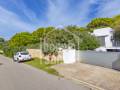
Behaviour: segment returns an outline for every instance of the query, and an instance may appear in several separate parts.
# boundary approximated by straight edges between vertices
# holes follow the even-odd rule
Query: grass
[[[54,69],[50,67],[57,64],[59,64],[62,62],[49,61],[44,60],[36,58],[33,59],[33,60],[26,62],[25,63],[34,67],[42,70],[47,72],[47,73],[59,76],[59,73]]]

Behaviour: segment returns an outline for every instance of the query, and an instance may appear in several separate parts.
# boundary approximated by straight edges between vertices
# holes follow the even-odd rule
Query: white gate
[[[76,61],[76,55],[75,51],[76,53],[75,49],[64,49],[63,52],[63,60],[65,64],[69,64],[77,62]]]

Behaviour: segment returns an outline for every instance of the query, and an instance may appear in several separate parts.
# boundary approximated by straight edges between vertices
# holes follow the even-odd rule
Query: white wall
[[[76,50],[74,49],[64,49],[63,52],[63,60],[65,64],[69,64],[77,62],[76,61]]]
[[[105,37],[105,47],[108,48],[113,47],[113,44],[111,40],[111,35],[109,35]]]

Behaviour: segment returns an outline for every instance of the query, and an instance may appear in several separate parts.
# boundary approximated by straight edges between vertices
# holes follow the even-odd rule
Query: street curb
[[[92,90],[106,90],[104,89],[99,87],[92,84],[88,83],[84,81],[79,80],[74,78],[70,78],[75,81],[79,84],[84,84],[84,86],[86,86],[90,88]]]

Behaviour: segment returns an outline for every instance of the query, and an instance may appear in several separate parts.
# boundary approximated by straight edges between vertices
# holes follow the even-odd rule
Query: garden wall
[[[101,66],[108,68],[113,68],[114,67],[113,64],[115,62],[119,60],[120,60],[120,53],[118,52],[102,52],[88,51],[76,51],[76,60],[81,62],[94,65]]]
[[[35,57],[39,58],[42,58],[43,56],[42,51],[39,49],[27,49],[28,53],[29,52],[32,57],[33,58],[37,58]]]
[[[27,50],[30,54],[32,57],[33,58],[38,58],[48,60],[50,60],[50,57],[52,61],[62,61],[63,59],[62,53],[63,55],[62,51],[59,51],[57,56],[53,55],[48,55],[44,56],[44,53],[43,55],[42,50],[38,49],[27,49]]]
[[[75,56],[73,57],[72,58],[77,61],[74,61],[79,63],[80,62],[84,63],[89,64],[100,66],[108,68],[120,69],[120,52],[103,52],[87,51],[75,51]],[[68,52],[69,50],[69,49],[65,51],[66,50],[60,51],[59,51],[57,56],[53,55],[51,56],[50,55],[44,56],[41,50],[39,49],[27,49],[27,50],[32,56],[34,58],[36,57],[42,59],[50,60],[50,57],[51,57],[51,60],[56,61],[62,61],[60,60],[66,61],[63,59],[69,59],[71,58],[69,57],[74,55],[70,55],[72,54]],[[70,63],[72,62],[69,60],[67,60],[68,65]],[[64,58],[64,57],[68,57],[69,58]],[[68,53],[67,55],[66,52]],[[65,56],[66,55],[68,56]]]

